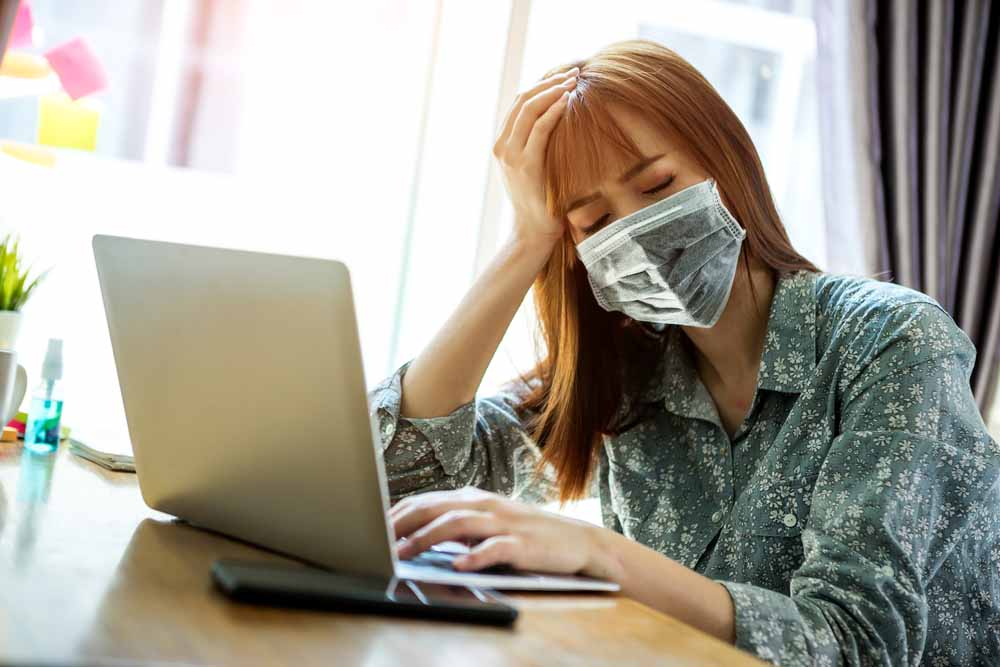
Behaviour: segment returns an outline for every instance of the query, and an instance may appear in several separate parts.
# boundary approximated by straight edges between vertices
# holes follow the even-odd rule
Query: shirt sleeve
[[[956,548],[970,538],[980,546],[997,543],[1000,500],[997,483],[1000,455],[980,416],[968,385],[976,351],[967,337],[936,303],[915,303],[898,307],[845,346],[845,371],[836,388],[840,428],[825,457],[812,495],[810,515],[801,535],[805,560],[791,578],[789,595],[743,583],[723,582],[735,604],[736,646],[781,665],[911,665],[921,661],[928,624],[928,586],[946,559],[971,573],[983,571],[983,564],[964,561],[964,554],[990,552],[990,547]]]
[[[428,491],[454,489],[473,486],[535,504],[547,502],[554,491],[554,471],[547,465],[543,476],[536,478],[533,473],[534,464],[542,455],[514,408],[522,397],[510,382],[493,396],[475,399],[458,407],[451,414],[429,418],[401,418],[402,380],[412,360],[405,363],[369,393],[369,407],[376,417],[392,505],[405,496]]]

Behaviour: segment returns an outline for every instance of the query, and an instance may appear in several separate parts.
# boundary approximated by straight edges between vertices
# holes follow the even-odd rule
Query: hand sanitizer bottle
[[[60,437],[60,426],[63,403],[61,379],[63,371],[62,354],[62,339],[50,339],[42,369],[42,380],[32,396],[25,433],[25,447],[40,453],[51,453],[57,449]]]

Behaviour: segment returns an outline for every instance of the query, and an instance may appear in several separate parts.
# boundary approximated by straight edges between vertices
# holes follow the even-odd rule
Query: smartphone
[[[219,559],[212,564],[211,573],[214,585],[229,597],[241,602],[274,606],[308,608],[417,617],[430,619],[505,626],[512,626],[518,615],[517,609],[500,601],[491,590],[465,586],[426,583],[394,578],[386,579],[352,576],[302,565],[245,561],[232,559]]]

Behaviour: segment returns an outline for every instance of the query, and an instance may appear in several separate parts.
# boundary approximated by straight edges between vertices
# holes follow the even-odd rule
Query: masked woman
[[[471,571],[502,562],[522,569],[599,577],[619,582],[623,593],[772,662],[784,664],[971,664],[992,662],[1000,653],[1000,452],[977,411],[968,382],[976,354],[971,342],[934,300],[911,289],[870,279],[822,273],[793,248],[779,218],[757,152],[741,122],[708,82],[677,54],[650,41],[632,40],[610,45],[590,58],[557,68],[515,99],[494,147],[515,213],[510,237],[427,348],[374,389],[370,400],[378,416],[400,558],[408,558],[445,539],[473,545],[454,567]],[[481,379],[519,305],[531,286],[545,351],[533,370],[491,397],[475,398]],[[562,501],[597,494],[605,527],[551,513],[511,495],[522,488],[543,490],[547,479]]]

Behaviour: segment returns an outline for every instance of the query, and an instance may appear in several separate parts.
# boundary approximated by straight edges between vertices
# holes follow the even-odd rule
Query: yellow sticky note
[[[18,159],[42,166],[50,167],[55,164],[56,158],[54,152],[46,148],[35,145],[9,141],[0,141],[0,151],[13,157]]]
[[[73,100],[66,94],[45,95],[39,98],[38,131],[38,143],[51,146],[73,148],[91,151],[95,150],[100,114],[97,108],[87,100]]]

